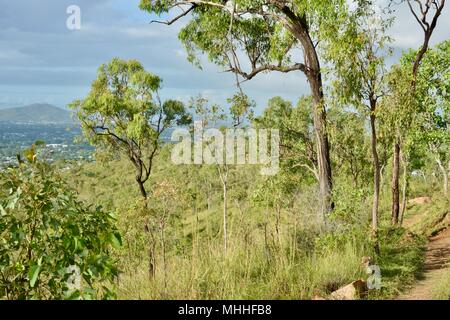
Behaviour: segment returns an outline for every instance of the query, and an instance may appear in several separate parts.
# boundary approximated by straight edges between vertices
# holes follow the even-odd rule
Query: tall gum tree
[[[432,48],[430,48],[422,60],[421,67],[417,75],[416,86],[416,93],[415,98],[417,102],[417,108],[418,112],[417,119],[418,124],[414,129],[415,142],[424,144],[429,151],[429,155],[435,162],[441,172],[443,179],[443,191],[446,196],[448,193],[448,182],[450,167],[447,167],[450,160],[450,121],[449,117],[450,109],[450,41],[446,40]],[[408,68],[417,55],[417,51],[411,51],[404,55],[402,61],[402,68]]]
[[[299,71],[304,73],[310,85],[317,152],[321,207],[324,215],[332,209],[331,193],[333,184],[327,128],[326,109],[324,97],[321,62],[319,57],[320,41],[332,38],[338,33],[347,20],[349,9],[346,0],[317,1],[249,0],[141,0],[140,8],[150,13],[171,16],[170,20],[157,22],[170,25],[186,16],[189,20],[179,33],[180,40],[184,43],[190,61],[199,65],[197,53],[205,53],[211,61],[236,75],[237,84],[252,79],[259,74],[273,71],[285,73]]]
[[[181,102],[173,100],[161,101],[158,94],[162,80],[157,76],[145,70],[143,66],[136,60],[123,60],[116,58],[98,68],[97,78],[93,81],[91,89],[87,96],[83,99],[74,101],[70,106],[76,112],[76,116],[80,120],[84,136],[91,144],[103,151],[117,155],[125,155],[135,169],[135,179],[139,187],[140,193],[144,199],[148,200],[148,192],[144,184],[149,180],[152,171],[154,159],[161,145],[161,135],[168,129],[176,125],[186,125],[191,123],[191,117]]]
[[[380,172],[380,159],[377,148],[378,143],[377,124],[377,116],[379,101],[385,95],[386,89],[384,78],[386,73],[385,58],[391,55],[392,49],[388,46],[392,39],[387,35],[387,31],[392,24],[392,18],[384,15],[383,10],[379,10],[368,1],[365,5],[361,4],[360,8],[361,12],[354,14],[345,33],[333,40],[341,46],[335,45],[327,51],[335,69],[333,85],[336,99],[346,106],[350,105],[363,112],[369,120],[371,137],[371,148],[373,168],[373,194],[372,217],[372,229],[376,251],[378,249],[377,233],[379,216]]]
[[[438,20],[444,8],[446,0],[404,0],[400,2],[406,2],[412,15],[421,28],[424,36],[422,44],[420,48],[417,52],[412,65],[411,95],[415,95],[417,78],[421,63],[429,47],[431,37],[437,25]],[[399,187],[400,158],[401,146],[401,137],[397,135],[394,142],[393,157],[392,183],[391,187],[392,197],[392,208],[391,206],[392,224],[397,225],[399,221],[400,204]],[[396,2],[395,0],[391,0],[392,4]]]

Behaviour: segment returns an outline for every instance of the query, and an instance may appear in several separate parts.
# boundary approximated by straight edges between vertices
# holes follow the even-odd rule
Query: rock
[[[408,201],[408,204],[413,205],[419,205],[431,203],[431,198],[429,197],[417,197],[419,198],[415,198]]]
[[[327,299],[323,297],[318,295],[314,295],[311,300],[325,300]]]
[[[362,280],[357,280],[331,293],[330,297],[334,300],[354,300],[359,299],[365,296],[366,295],[368,290],[366,282]]]

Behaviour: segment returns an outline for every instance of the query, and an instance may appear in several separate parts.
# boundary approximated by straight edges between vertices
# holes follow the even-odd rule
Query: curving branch
[[[440,16],[445,5],[445,0],[407,0],[408,5],[411,12],[418,23],[424,32],[424,40],[421,48],[417,54],[413,66],[413,87],[415,87],[416,80],[419,67],[420,63],[428,49],[431,36],[437,24],[438,19]],[[413,6],[413,3],[417,4],[415,9]]]
[[[296,63],[290,66],[270,65],[264,65],[254,68],[248,73],[237,67],[229,67],[231,68],[225,71],[229,72],[233,72],[238,74],[247,80],[250,80],[260,73],[262,72],[269,71],[275,71],[279,72],[286,73],[299,70],[306,73],[308,69],[304,64],[300,63]]]
[[[186,10],[182,10],[182,13],[181,13],[172,19],[167,21],[156,20],[152,20],[149,24],[156,23],[168,25],[171,25],[183,17],[187,15],[197,7],[197,3],[196,5],[195,3],[187,9]]]

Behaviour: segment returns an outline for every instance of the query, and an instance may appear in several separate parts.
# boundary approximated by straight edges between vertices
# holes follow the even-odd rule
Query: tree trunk
[[[448,193],[449,180],[448,173],[446,169],[443,165],[440,159],[436,158],[436,161],[438,165],[440,170],[441,170],[443,177],[443,190],[445,195],[449,194]]]
[[[406,211],[407,198],[408,180],[408,167],[406,159],[405,160],[403,155],[402,159],[403,167],[403,177],[402,196],[402,205],[400,214],[399,219],[399,225],[401,226],[403,222],[404,215]]]
[[[313,97],[313,115],[316,139],[317,143],[317,150],[320,192],[321,210],[324,221],[327,214],[331,211],[333,206],[332,201],[332,176],[328,136],[326,126],[326,110],[324,104],[324,98],[322,86],[322,81],[320,72],[314,73],[308,77]]]
[[[149,240],[148,257],[149,258],[148,265],[148,269],[149,279],[152,280],[155,278],[156,272],[156,241],[154,237],[153,230],[148,229],[149,236]]]
[[[281,221],[281,206],[282,205],[278,204],[276,206],[277,217],[276,215],[276,230],[277,238],[279,245],[280,249],[282,247],[281,232],[281,225],[280,227]]]
[[[165,230],[165,221],[161,221],[160,224],[161,247],[162,250],[163,266],[164,288],[164,294],[166,294],[167,286],[167,274],[166,255],[166,249]]]
[[[310,36],[308,23],[306,17],[296,15],[291,9],[283,3],[279,3],[279,8],[287,17],[285,25],[287,29],[291,31],[294,37],[299,40],[303,49],[305,58],[305,70],[303,71],[307,77],[311,89],[314,127],[316,137],[317,147],[321,211],[324,220],[333,207],[332,198],[332,177],[328,135],[326,125],[326,109],[324,103],[324,98],[321,68],[319,59],[315,45]]]
[[[139,189],[141,194],[144,199],[147,199],[148,195],[147,197],[147,192],[146,192],[144,184],[139,177],[136,177],[136,180],[139,186]]]
[[[227,231],[227,185],[225,181],[223,184],[223,225],[224,247],[224,251],[225,257],[227,254],[228,245],[227,236],[228,238]]]
[[[382,165],[380,168],[380,187],[381,189],[383,185],[384,187],[385,182],[384,184],[384,175],[383,175],[384,173],[385,165]]]
[[[378,230],[378,218],[379,216],[378,211],[379,203],[380,181],[380,167],[379,158],[377,150],[377,143],[376,122],[376,117],[374,113],[376,106],[376,102],[371,102],[371,112],[370,116],[371,132],[371,145],[373,161],[373,174],[374,192],[373,196],[372,217],[372,230],[375,242],[378,242],[377,236]]]
[[[148,269],[149,277],[150,280],[154,279],[156,272],[156,258],[155,251],[156,251],[154,239],[152,234],[150,234],[149,239],[150,237],[150,242],[148,251],[149,261]],[[151,232],[150,230],[149,233]]]
[[[392,223],[393,225],[397,225],[399,216],[399,178],[400,162],[399,164],[400,156],[400,142],[398,136],[394,143],[393,165],[392,172],[392,205],[391,209]]]
[[[445,195],[448,195],[449,182],[450,168],[450,161],[449,163],[449,168],[448,172],[444,172],[444,191]]]
[[[269,216],[269,211],[268,204],[266,204],[265,213],[264,233],[264,240],[266,257],[267,259],[270,255],[270,252],[268,234]]]

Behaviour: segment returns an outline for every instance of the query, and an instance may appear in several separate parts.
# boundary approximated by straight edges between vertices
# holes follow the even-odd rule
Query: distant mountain
[[[18,122],[33,123],[73,123],[70,112],[68,111],[49,104],[34,104],[26,106],[13,108],[0,109],[0,122],[13,122],[20,123]]]

